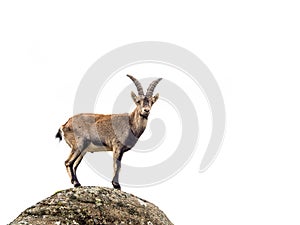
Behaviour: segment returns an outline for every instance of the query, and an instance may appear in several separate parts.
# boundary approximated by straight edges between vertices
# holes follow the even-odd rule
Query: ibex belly
[[[93,153],[94,152],[109,151],[111,151],[111,149],[106,146],[102,145],[96,145],[92,143],[90,143],[85,150],[85,151]]]

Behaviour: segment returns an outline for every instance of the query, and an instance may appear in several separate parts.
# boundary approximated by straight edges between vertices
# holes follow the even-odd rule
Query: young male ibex
[[[121,161],[123,154],[134,146],[146,128],[148,118],[152,105],[156,102],[159,97],[159,94],[152,96],[156,86],[162,78],[154,80],[149,86],[145,95],[141,84],[137,79],[130,75],[127,75],[134,83],[137,88],[138,96],[133,92],[131,92],[131,96],[137,107],[130,113],[105,115],[101,114],[82,113],[71,117],[65,124],[61,126],[56,135],[61,141],[64,136],[65,141],[71,148],[71,152],[68,158],[65,162],[65,165],[72,184],[76,187],[81,185],[78,180],[76,174],[77,168],[84,156],[88,152],[109,151],[113,151],[113,162],[114,174],[112,182],[113,187],[117,189],[121,189],[119,182],[119,174],[121,166]]]

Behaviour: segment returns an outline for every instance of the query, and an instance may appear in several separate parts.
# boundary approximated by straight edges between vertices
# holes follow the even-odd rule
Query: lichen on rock
[[[101,187],[81,187],[77,188],[73,188],[61,191],[41,201],[35,205],[27,209],[18,216],[10,225],[51,225],[77,225],[118,224],[126,224],[164,225],[170,225],[172,224],[165,214],[155,205],[143,199],[137,197],[131,194],[114,189]]]

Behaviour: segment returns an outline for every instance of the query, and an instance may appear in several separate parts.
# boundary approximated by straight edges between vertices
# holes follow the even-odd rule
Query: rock
[[[23,212],[10,224],[13,225],[63,225],[75,225],[120,224],[128,225],[126,224],[161,225],[159,224],[170,225],[172,224],[165,214],[155,205],[147,201],[130,194],[115,189],[100,187],[78,187],[57,192],[53,195],[41,201],[35,205],[27,209]]]

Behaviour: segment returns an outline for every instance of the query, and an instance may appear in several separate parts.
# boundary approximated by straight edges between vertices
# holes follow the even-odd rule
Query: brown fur
[[[71,183],[76,187],[80,185],[76,175],[76,170],[82,159],[87,152],[108,151],[113,151],[114,171],[114,177],[112,183],[114,187],[120,189],[119,180],[119,175],[123,153],[131,149],[136,143],[146,128],[148,116],[152,106],[156,101],[158,99],[159,95],[152,96],[153,89],[152,92],[147,92],[147,96],[141,95],[137,96],[132,92],[132,98],[137,106],[132,113],[116,114],[107,115],[87,113],[79,114],[72,117],[63,125],[61,127],[56,137],[61,137],[62,133],[64,139],[71,149],[71,152],[68,158],[65,162],[68,174],[71,179]],[[160,79],[159,79],[151,83],[150,87],[155,87]],[[134,79],[136,86],[141,84],[133,77],[129,76],[132,80]],[[143,90],[138,89],[140,93]]]

